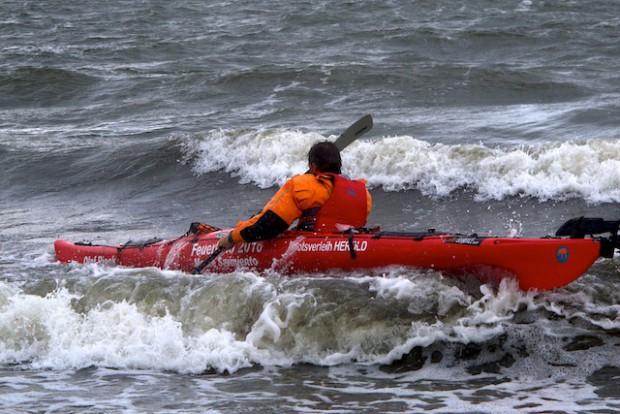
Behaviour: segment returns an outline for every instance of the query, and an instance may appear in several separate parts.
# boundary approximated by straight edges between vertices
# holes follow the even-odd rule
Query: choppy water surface
[[[598,261],[578,282],[551,292],[521,292],[511,280],[496,286],[446,278],[439,274],[393,268],[378,276],[365,273],[285,276],[238,271],[228,275],[192,276],[176,272],[91,265],[60,265],[54,261],[52,245],[54,238],[112,243],[155,236],[173,237],[184,233],[192,220],[226,227],[257,212],[284,180],[305,170],[305,153],[319,139],[333,139],[365,112],[374,115],[375,129],[343,151],[346,174],[367,179],[375,202],[370,224],[396,230],[436,229],[502,236],[542,236],[553,233],[565,219],[583,215],[620,219],[620,77],[620,6],[614,2],[525,1],[308,3],[124,1],[113,2],[1,2],[0,17],[0,407],[6,412],[436,412],[545,412],[586,413],[620,411],[618,259]]]

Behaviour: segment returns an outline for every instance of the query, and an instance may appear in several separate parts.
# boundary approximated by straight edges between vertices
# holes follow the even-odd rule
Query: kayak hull
[[[428,233],[374,233],[346,234],[338,233],[320,234],[308,232],[290,231],[272,240],[239,244],[221,254],[204,269],[208,272],[229,272],[239,269],[247,269],[261,272],[271,270],[284,274],[329,272],[335,270],[344,272],[365,269],[379,269],[391,266],[400,266],[438,271],[450,275],[473,275],[484,282],[500,280],[507,277],[517,278],[521,290],[548,290],[566,285],[584,274],[600,255],[601,248],[599,240],[588,238],[500,238]],[[208,234],[184,236],[176,239],[134,244],[104,246],[88,244],[79,244],[61,240],[55,242],[56,257],[62,263],[75,262],[79,263],[102,262],[132,267],[152,267],[190,272],[215,251],[219,238],[227,235],[229,231],[217,231]]]

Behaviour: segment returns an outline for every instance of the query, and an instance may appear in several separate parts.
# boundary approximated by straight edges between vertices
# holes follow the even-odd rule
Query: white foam
[[[545,143],[528,146],[492,147],[481,144],[450,145],[423,141],[409,136],[397,136],[372,139],[360,139],[349,146],[342,154],[345,174],[355,178],[366,178],[371,187],[380,187],[387,191],[420,190],[424,195],[442,197],[463,189],[474,192],[477,200],[499,200],[514,196],[532,197],[542,201],[581,198],[591,203],[620,202],[620,141],[597,140]],[[281,184],[290,177],[306,170],[306,154],[312,143],[325,138],[315,133],[280,130],[264,130],[225,131],[219,130],[186,142],[186,152],[197,157],[194,167],[196,173],[201,174],[218,171],[225,171],[238,178],[241,183],[252,183],[262,188]]]
[[[30,362],[36,368],[52,368],[57,369],[82,368],[94,365],[120,368],[167,369],[183,372],[202,372],[207,369],[216,369],[220,371],[232,371],[257,363],[252,358],[253,348],[244,342],[236,341],[232,333],[215,329],[209,330],[196,337],[184,337],[181,324],[169,315],[154,317],[142,314],[135,305],[124,302],[106,302],[84,314],[77,313],[71,306],[71,301],[77,297],[62,288],[44,297],[21,294],[14,294],[0,311],[0,362],[5,363],[17,363]]]
[[[251,366],[288,366],[301,363],[329,366],[344,364],[390,364],[399,360],[417,346],[426,347],[439,343],[466,344],[492,342],[508,333],[513,340],[523,340],[529,352],[537,355],[518,362],[518,372],[535,377],[545,377],[548,373],[540,371],[537,361],[574,362],[583,355],[562,352],[564,332],[544,321],[521,325],[512,321],[517,313],[543,311],[555,313],[563,318],[580,319],[606,329],[618,329],[617,305],[596,305],[589,293],[576,294],[565,291],[545,295],[521,292],[514,280],[504,280],[497,289],[482,284],[475,296],[433,273],[412,273],[395,268],[382,277],[371,276],[343,279],[324,278],[315,284],[314,279],[268,279],[247,272],[206,278],[149,270],[149,281],[139,280],[127,295],[138,302],[131,303],[105,288],[115,289],[119,282],[134,283],[140,271],[96,266],[89,269],[99,289],[87,289],[88,300],[62,286],[44,297],[24,293],[13,284],[0,283],[0,364],[26,364],[38,369],[77,369],[93,366],[126,369],[170,370],[182,373],[199,373],[209,370],[232,372]],[[175,296],[179,306],[172,315],[162,304],[140,296],[139,290],[150,287],[149,297],[162,291],[163,304],[169,289],[181,289]],[[595,359],[579,367],[583,372],[590,372],[606,360]],[[574,374],[567,370],[566,377]]]
[[[276,130],[257,131],[253,130],[233,131],[218,130],[207,134],[195,143],[186,143],[186,147],[190,153],[194,153],[199,156],[194,167],[195,172],[199,174],[223,170],[239,178],[240,183],[253,183],[262,188],[266,188],[284,183],[291,175],[303,173],[307,167],[306,155],[311,145],[322,138],[319,134],[306,134],[292,131]]]

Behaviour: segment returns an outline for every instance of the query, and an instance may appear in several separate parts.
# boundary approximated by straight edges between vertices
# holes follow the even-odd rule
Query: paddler
[[[228,249],[240,242],[252,242],[274,238],[289,228],[294,221],[299,219],[297,229],[316,232],[335,232],[364,226],[372,208],[372,200],[364,180],[351,180],[343,176],[341,172],[342,163],[340,153],[334,142],[322,141],[313,145],[308,154],[309,171],[305,174],[295,176],[288,180],[265,206],[261,212],[246,221],[239,221],[227,237],[222,237],[217,244],[220,249]]]

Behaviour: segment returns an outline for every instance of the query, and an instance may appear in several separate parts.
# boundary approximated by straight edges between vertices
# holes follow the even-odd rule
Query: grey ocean
[[[521,292],[510,279],[497,286],[447,278],[437,273],[388,268],[380,278],[369,274],[284,276],[240,271],[226,275],[193,276],[177,272],[96,265],[61,265],[55,262],[52,245],[55,238],[102,243],[181,235],[194,220],[225,228],[256,213],[286,179],[305,170],[305,153],[316,140],[333,139],[363,114],[373,114],[375,128],[343,152],[346,174],[367,179],[375,202],[369,224],[392,230],[440,230],[485,235],[538,237],[552,234],[566,219],[584,215],[620,220],[620,3],[616,1],[302,1],[7,1],[0,2],[0,411],[10,413],[424,413],[604,413],[620,411],[620,259],[598,261],[582,278],[564,288],[549,292]]]

